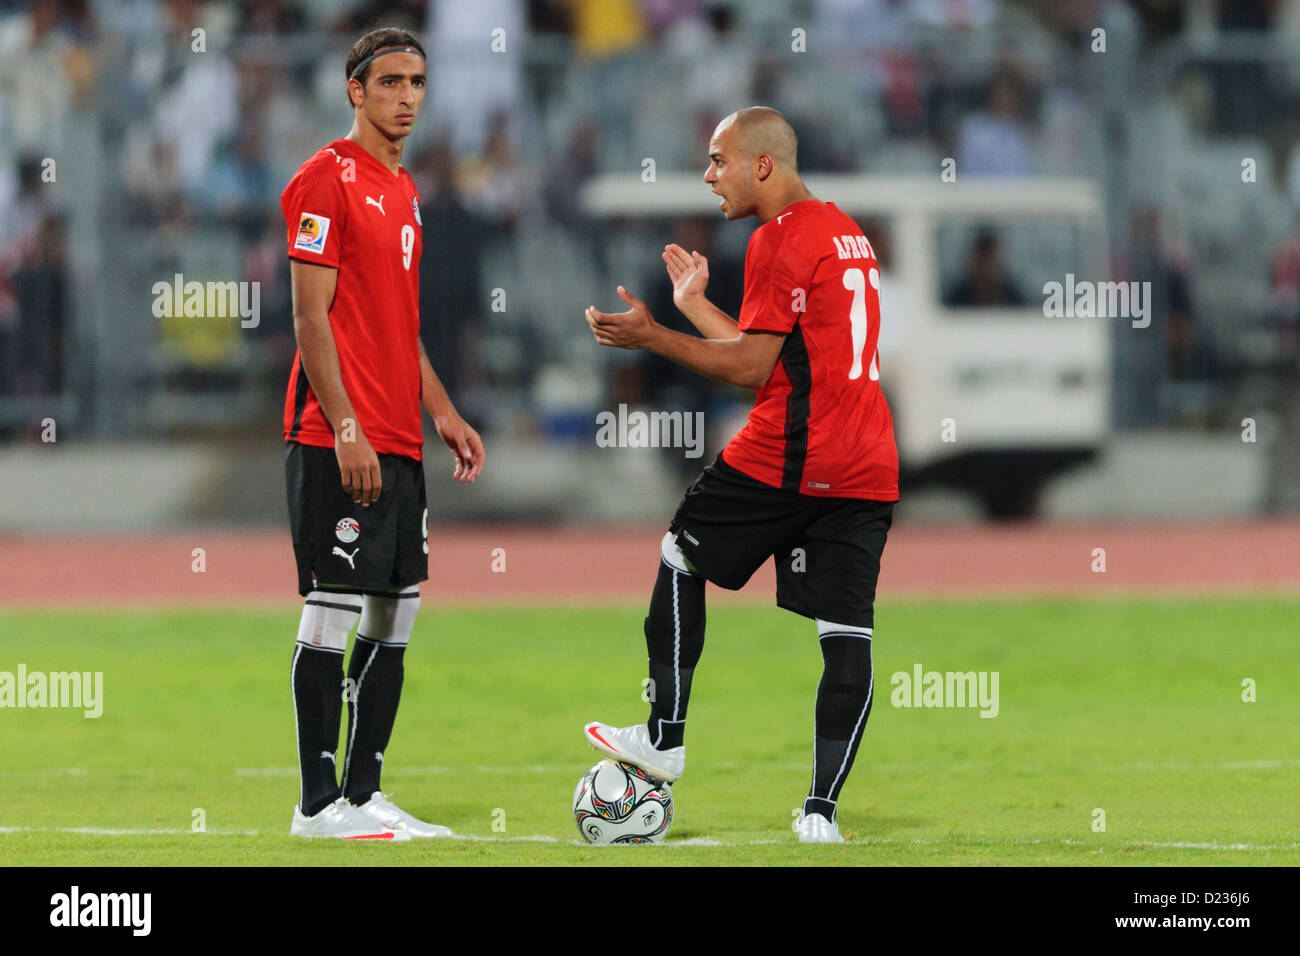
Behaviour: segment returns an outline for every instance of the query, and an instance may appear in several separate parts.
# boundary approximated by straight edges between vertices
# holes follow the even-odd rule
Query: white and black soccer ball
[[[593,766],[579,781],[574,793],[573,810],[577,827],[584,840],[593,844],[653,843],[662,840],[672,824],[674,806],[672,793],[668,784],[648,777],[641,769],[630,764],[606,759]]]

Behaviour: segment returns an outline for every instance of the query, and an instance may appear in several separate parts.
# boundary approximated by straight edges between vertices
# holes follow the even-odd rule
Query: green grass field
[[[453,864],[1300,865],[1295,793],[1300,792],[1300,656],[1295,652],[1300,599],[1262,598],[882,604],[877,611],[876,700],[858,759],[838,812],[847,845],[800,847],[789,826],[809,782],[814,694],[821,663],[811,622],[768,606],[714,606],[691,705],[688,772],[675,788],[677,818],[663,846],[602,848],[581,845],[569,809],[574,784],[598,757],[581,741],[580,726],[591,718],[626,724],[644,717],[642,607],[423,609],[407,657],[403,706],[386,760],[385,789],[410,812],[450,826],[467,838],[395,845],[294,840],[287,833],[297,788],[288,672],[297,611],[0,613],[0,671],[103,671],[105,705],[99,720],[72,710],[0,709],[0,863],[43,865]],[[890,704],[890,675],[919,663],[927,670],[999,671],[1000,714],[983,720],[975,709],[899,709]],[[1257,681],[1257,702],[1242,702],[1244,678]],[[205,811],[206,833],[190,832],[195,808]],[[1093,831],[1094,807],[1106,811],[1106,832]]]

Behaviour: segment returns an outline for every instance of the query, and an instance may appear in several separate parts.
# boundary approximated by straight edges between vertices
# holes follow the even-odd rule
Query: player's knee
[[[306,597],[297,640],[298,644],[342,652],[346,650],[347,639],[361,612],[363,600],[361,594],[317,591],[311,591]]]
[[[661,542],[661,555],[664,561],[672,568],[686,574],[698,575],[698,572],[687,559],[683,551],[677,542],[676,536],[671,532],[667,532]]]
[[[394,595],[365,595],[358,635],[374,642],[396,645],[407,645],[421,601],[418,588],[412,587]]]

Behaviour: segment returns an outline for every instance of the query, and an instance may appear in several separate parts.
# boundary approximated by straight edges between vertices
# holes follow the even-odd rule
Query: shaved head
[[[788,173],[797,170],[797,137],[792,127],[781,113],[774,109],[759,106],[742,109],[729,115],[720,122],[715,133],[715,137],[728,128],[734,128],[740,150],[746,157],[751,159],[765,153],[771,157],[775,165]]]
[[[743,109],[729,115],[718,124],[709,143],[709,166],[703,179],[720,199],[719,209],[729,220],[755,215],[764,223],[793,202],[814,198],[803,183],[797,168],[797,138],[793,129],[781,113],[771,108],[755,106]]]

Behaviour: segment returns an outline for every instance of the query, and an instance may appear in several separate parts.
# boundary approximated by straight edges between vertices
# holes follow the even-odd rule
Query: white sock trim
[[[816,619],[816,623],[819,639],[829,635],[858,636],[870,639],[873,633],[873,628],[839,624],[821,619]]]
[[[681,697],[680,666],[681,632],[678,579],[676,574],[673,574],[673,609],[674,631],[673,665],[674,685],[674,705],[672,714],[674,722],[679,720],[680,702]]]
[[[828,793],[835,793],[841,779],[844,775],[851,755],[856,744],[860,739],[866,715],[870,708],[874,689],[874,665],[869,685],[868,694],[847,746],[843,760],[832,783]],[[830,799],[829,794],[826,800]]]
[[[291,686],[291,695],[295,725],[295,749],[301,748],[301,738],[297,713],[296,682],[296,667],[301,653],[302,645],[296,646],[291,666],[290,682]],[[300,812],[305,800],[304,791],[305,783],[300,769],[300,791],[299,806]],[[301,764],[301,754],[299,749],[300,762]]]
[[[341,785],[341,790],[346,793],[356,729],[359,719],[359,702],[365,678],[370,666],[379,650],[377,642],[371,647],[370,652],[354,687],[349,705],[351,710],[351,729],[348,739],[345,756],[345,763]],[[354,654],[361,650],[359,645],[352,650]]]

